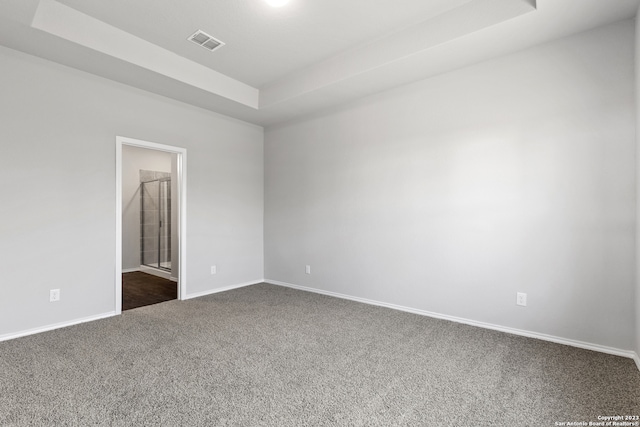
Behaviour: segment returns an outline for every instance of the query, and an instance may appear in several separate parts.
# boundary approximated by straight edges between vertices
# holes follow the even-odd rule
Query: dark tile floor
[[[177,298],[177,283],[172,281],[142,272],[122,273],[122,311],[172,300]]]

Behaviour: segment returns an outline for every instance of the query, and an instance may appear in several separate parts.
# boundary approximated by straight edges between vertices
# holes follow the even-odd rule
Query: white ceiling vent
[[[218,40],[206,33],[200,30],[198,30],[188,38],[188,40],[210,51],[213,51],[220,47],[226,45],[222,41]]]

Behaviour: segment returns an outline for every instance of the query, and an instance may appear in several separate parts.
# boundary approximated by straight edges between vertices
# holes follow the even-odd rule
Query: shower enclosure
[[[167,177],[141,182],[141,207],[140,211],[141,229],[141,264],[166,271],[171,271],[171,178]]]

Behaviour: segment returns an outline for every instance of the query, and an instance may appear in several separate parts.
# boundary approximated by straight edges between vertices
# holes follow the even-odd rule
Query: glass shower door
[[[159,268],[169,270],[171,270],[171,188],[171,183],[170,179],[166,179],[159,182],[160,188],[160,205],[159,238],[160,242],[159,247]]]
[[[141,183],[141,264],[164,270],[171,271],[171,179],[165,178]]]

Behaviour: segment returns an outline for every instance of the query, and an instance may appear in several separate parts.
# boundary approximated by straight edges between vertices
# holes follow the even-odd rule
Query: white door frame
[[[177,171],[179,206],[178,218],[179,260],[178,295],[179,300],[186,299],[187,282],[186,277],[187,268],[186,257],[186,231],[187,223],[186,206],[187,184],[187,171],[186,164],[187,154],[186,149],[178,147],[166,145],[119,136],[116,136],[116,242],[115,265],[115,312],[118,316],[122,311],[122,149],[124,145],[163,151],[177,155]]]

